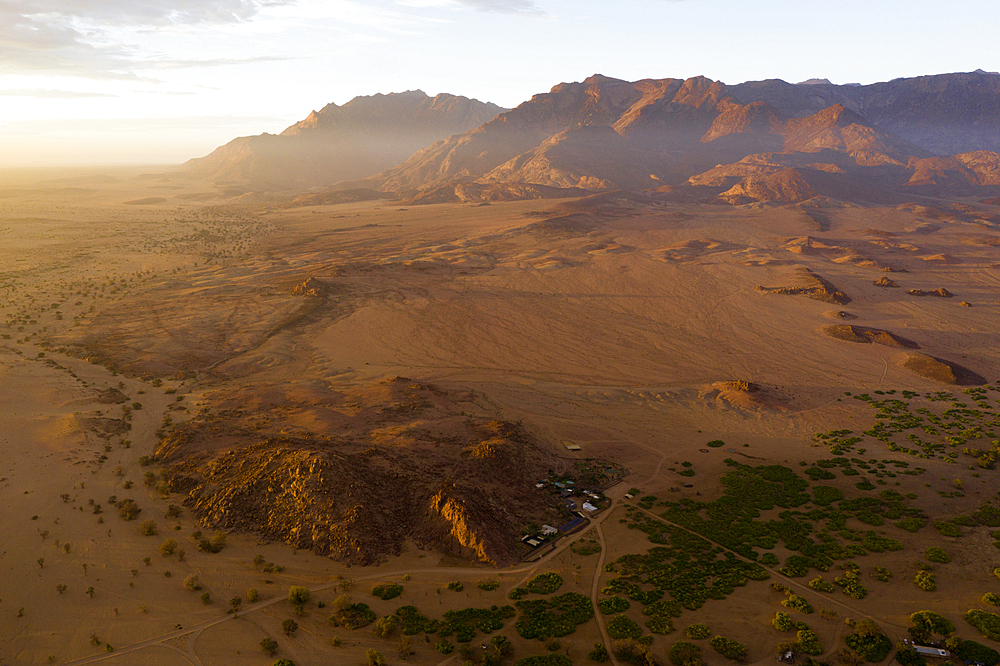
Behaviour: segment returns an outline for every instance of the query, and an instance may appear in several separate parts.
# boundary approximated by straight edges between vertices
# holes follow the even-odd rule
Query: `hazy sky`
[[[429,94],[448,91],[511,107],[563,81],[577,81],[596,73],[627,79],[704,76],[730,83],[773,77],[792,82],[822,76],[836,83],[882,81],[899,77],[1000,67],[1000,44],[995,36],[1000,10],[997,0],[876,0],[200,0],[0,0],[0,166],[105,163],[174,163],[205,154],[236,136],[279,131],[330,102],[343,103],[355,96],[420,88]]]

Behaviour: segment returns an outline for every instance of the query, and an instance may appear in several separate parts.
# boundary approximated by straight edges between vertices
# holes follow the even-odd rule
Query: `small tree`
[[[310,596],[310,592],[307,588],[300,586],[291,586],[289,590],[288,600],[292,605],[302,607],[309,601]]]
[[[298,628],[298,625],[296,621],[292,619],[287,619],[282,622],[282,630],[284,631],[285,635],[290,637],[294,635]]]
[[[383,656],[376,650],[372,648],[366,650],[367,666],[385,666],[386,662]]]
[[[409,656],[415,653],[412,647],[412,640],[410,636],[402,635],[397,648],[398,656],[404,660]]]
[[[197,575],[195,574],[190,574],[184,579],[183,584],[185,588],[190,591],[197,591],[201,589],[201,585]]]
[[[254,603],[258,600],[259,596],[258,591],[253,588],[249,588],[246,593],[246,599],[248,603]]]
[[[238,596],[233,596],[230,601],[230,608],[231,612],[236,613],[242,605],[242,598]]]
[[[273,639],[268,636],[260,641],[260,646],[262,650],[265,654],[269,656],[273,656],[277,652],[278,646],[277,642]]]
[[[175,539],[169,538],[161,544],[160,551],[162,556],[169,556],[174,554],[176,550],[178,543]]]
[[[210,593],[206,591],[200,596],[200,599],[204,605],[208,605],[212,602],[211,601]]]
[[[398,626],[398,622],[395,615],[388,615],[376,621],[374,632],[379,638],[389,638],[394,634]]]

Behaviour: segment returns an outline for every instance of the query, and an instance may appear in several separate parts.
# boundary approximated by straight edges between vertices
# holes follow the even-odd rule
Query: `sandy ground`
[[[910,210],[834,207],[829,230],[817,231],[794,209],[624,204],[611,215],[579,217],[570,225],[547,224],[561,202],[409,207],[368,203],[284,210],[255,203],[226,204],[210,186],[122,173],[64,172],[11,176],[0,194],[0,513],[0,664],[70,663],[102,656],[117,664],[269,664],[281,656],[300,664],[363,663],[365,649],[376,646],[396,664],[395,642],[333,628],[320,608],[310,606],[294,639],[281,634],[281,620],[295,616],[284,598],[290,585],[331,586],[313,596],[330,604],[341,579],[356,581],[349,592],[383,615],[411,602],[425,614],[503,602],[507,591],[535,571],[559,571],[568,589],[590,595],[601,587],[603,562],[649,547],[610,512],[600,526],[603,553],[579,557],[565,547],[539,565],[503,572],[501,589],[483,593],[473,583],[496,572],[414,547],[378,567],[359,569],[234,533],[221,554],[198,553],[193,517],[166,518],[167,506],[178,501],[145,487],[139,457],[150,454],[164,415],[178,422],[192,415],[208,388],[246,383],[321,380],[332,386],[354,386],[397,375],[476,391],[506,419],[520,420],[564,457],[605,457],[627,466],[632,475],[609,493],[619,503],[629,486],[670,497],[715,497],[724,458],[795,464],[828,455],[809,441],[813,432],[871,424],[870,411],[842,397],[845,391],[943,388],[900,367],[897,348],[837,341],[820,333],[832,310],[857,315],[850,323],[892,331],[917,343],[926,353],[965,365],[991,380],[1000,377],[997,323],[1000,279],[993,226],[955,218],[927,234],[927,220]],[[931,604],[957,621],[995,581],[986,577],[999,560],[987,537],[978,533],[950,545],[955,561],[939,571],[939,593],[925,594],[902,579],[869,585],[869,598],[838,609],[836,621],[809,620],[831,654],[843,632],[843,617],[871,614],[901,638],[906,614]],[[752,661],[769,662],[781,637],[768,623],[781,598],[762,582],[680,618],[679,627],[701,621],[749,644]],[[901,478],[900,492],[916,492],[929,515],[953,516],[996,496],[996,478],[932,461],[926,476]],[[800,266],[814,270],[854,299],[843,305],[759,291],[756,286],[797,286]],[[595,620],[560,642],[577,664],[603,635]],[[289,289],[313,276],[334,290],[320,311],[311,310]],[[99,418],[118,420],[134,401],[129,431],[104,437],[87,425]],[[403,596],[386,603],[370,596],[370,585],[409,576]],[[251,588],[269,605],[227,616],[228,600]],[[136,521],[121,520],[109,497],[133,497],[143,510]],[[412,664],[448,662],[417,635]],[[520,656],[542,653],[540,644],[519,639],[510,622],[504,630]],[[719,391],[717,382],[754,381],[764,388],[757,395]],[[910,549],[877,560],[900,573],[913,567]],[[690,489],[669,468],[691,460],[697,472]],[[962,502],[939,497],[956,476],[967,485]],[[257,553],[286,570],[266,575],[251,564]],[[161,556],[159,545],[175,537],[186,558]],[[191,573],[198,576],[211,603],[182,586]],[[257,645],[267,635],[281,645],[277,657],[265,657]],[[129,398],[122,404],[100,402],[100,392],[114,387]],[[824,247],[797,252],[790,239],[819,238]],[[953,291],[955,298],[913,297],[907,289]],[[139,523],[155,519],[158,535],[141,536]],[[872,284],[887,274],[903,287],[889,290]],[[679,633],[653,641],[661,657]],[[465,592],[438,591],[451,580],[465,580]],[[728,446],[703,453],[705,442],[718,437]],[[562,450],[562,439],[583,445],[579,455]],[[904,535],[911,548],[921,548],[921,537]],[[707,663],[722,662],[705,644]]]

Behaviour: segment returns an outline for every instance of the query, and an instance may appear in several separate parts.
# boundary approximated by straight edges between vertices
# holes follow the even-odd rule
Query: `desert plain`
[[[507,637],[515,659],[557,653],[577,664],[593,663],[595,646],[630,640],[664,662],[677,640],[698,644],[705,664],[726,663],[705,638],[684,638],[684,628],[698,623],[745,646],[747,663],[772,663],[796,636],[773,627],[775,613],[788,612],[818,637],[817,660],[841,664],[853,620],[873,619],[893,644],[909,637],[910,613],[931,609],[954,622],[959,636],[997,646],[963,619],[1000,585],[990,506],[998,506],[996,472],[976,463],[996,438],[988,416],[1000,408],[1000,346],[998,342],[1000,208],[972,198],[861,205],[817,197],[806,204],[696,204],[657,190],[506,202],[415,205],[389,199],[306,206],[225,191],[165,169],[119,169],[5,172],[0,197],[0,628],[0,664],[118,664],[365,664],[374,648],[390,663],[459,664],[490,654],[492,636]],[[380,619],[410,605],[431,620],[465,609],[515,605],[510,592],[549,572],[562,578],[557,594],[577,593],[596,604],[571,633],[525,637],[514,616],[443,653],[438,635],[335,626],[330,613],[348,603],[365,603]],[[755,538],[751,556],[704,525],[725,520],[704,507],[737,491],[722,475],[780,464],[814,492],[797,503],[760,508],[762,521],[811,523],[819,543],[860,544],[848,556],[811,555],[804,575],[789,564],[791,537]],[[759,578],[719,587],[700,603],[661,604],[643,593],[677,590],[634,569],[635,558],[699,532],[720,562],[743,562]],[[583,479],[593,471],[603,501],[579,529],[535,550],[520,537],[573,520],[553,488],[557,479]],[[878,427],[908,408],[926,420],[879,437]],[[715,569],[690,587],[704,591],[729,574]],[[839,493],[855,506],[834,516],[828,498]],[[288,600],[293,585],[312,590],[299,608]],[[378,584],[403,586],[398,597],[373,597]],[[782,605],[791,595],[807,600],[812,613]],[[922,572],[937,580],[931,592],[913,583]],[[926,559],[931,546],[947,551],[947,564]],[[853,579],[867,588],[861,599],[844,593]],[[272,656],[260,648],[267,637],[278,643]],[[807,585],[819,575],[837,586]]]

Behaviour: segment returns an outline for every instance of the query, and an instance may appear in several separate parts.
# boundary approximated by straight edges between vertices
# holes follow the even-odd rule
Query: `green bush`
[[[819,576],[809,582],[807,586],[816,591],[830,593],[834,592],[836,589],[834,585],[823,580],[823,578]]]
[[[987,638],[994,641],[1000,641],[1000,615],[975,609],[967,612],[965,616],[966,621],[977,629]]]
[[[722,440],[714,440],[707,442],[707,446],[714,448],[718,448],[724,446],[725,442]]]
[[[532,578],[525,584],[525,588],[530,592],[536,594],[550,594],[555,592],[561,587],[563,580],[558,574],[550,572],[537,575]]]
[[[916,574],[914,578],[914,583],[921,589],[925,591],[936,591],[936,582],[934,573],[922,571]]]
[[[934,526],[943,536],[952,537],[962,537],[962,530],[956,525],[950,522],[942,521],[935,521]]]
[[[923,528],[927,524],[923,520],[913,517],[909,517],[895,523],[895,526],[909,532],[915,532]]]
[[[675,666],[699,666],[702,664],[701,655],[701,648],[697,645],[689,642],[677,641],[671,648],[668,654],[669,661]]]
[[[814,481],[835,479],[835,474],[827,470],[820,467],[810,467],[802,471]],[[842,498],[844,494],[840,493],[840,498]],[[814,494],[816,489],[814,487]]]
[[[746,660],[747,654],[747,648],[736,641],[717,635],[711,639],[710,644],[716,652],[728,659],[742,662]]]
[[[813,503],[822,506],[826,506],[843,499],[844,495],[840,489],[828,486],[814,486],[812,489],[814,496]]]
[[[631,639],[615,640],[612,647],[613,653],[616,659],[634,666],[645,666],[658,663],[644,641]]]
[[[624,615],[616,615],[608,624],[608,634],[611,638],[616,639],[639,638],[642,634],[642,629],[635,621]]]
[[[929,547],[925,552],[925,556],[929,561],[939,563],[948,563],[952,560],[945,551],[938,547]]]
[[[792,609],[804,614],[812,614],[814,610],[807,600],[795,594],[789,594],[787,598],[781,602],[781,605]]]
[[[436,643],[434,647],[442,654],[448,655],[452,653],[454,649],[454,645],[446,639],[442,639]]]
[[[982,602],[988,605],[996,606],[1000,606],[1000,597],[996,593],[988,592],[982,598]]]
[[[556,654],[549,654],[545,655],[539,655],[526,657],[522,658],[515,662],[515,666],[573,666],[571,661],[567,656]]]
[[[492,591],[498,589],[500,586],[500,581],[493,579],[486,579],[478,582],[478,586],[480,590],[487,591]]]
[[[309,600],[310,596],[310,592],[307,588],[300,586],[292,586],[289,588],[288,599],[291,604],[298,606],[304,606]]]
[[[617,596],[613,596],[601,599],[598,603],[599,608],[603,614],[607,615],[616,613],[623,612],[629,608],[631,604],[627,599]]]
[[[845,595],[858,600],[863,599],[867,594],[867,589],[854,577],[836,577],[834,581],[836,585],[841,586]]]
[[[600,643],[596,643],[593,650],[588,653],[588,658],[592,661],[600,663],[604,663],[608,661],[610,657],[604,644]]]
[[[891,572],[887,568],[879,566],[875,566],[871,574],[872,578],[878,581],[883,582],[888,582],[893,576]]]
[[[353,603],[348,595],[341,595],[332,604],[334,610],[329,619],[336,626],[341,626],[354,630],[367,626],[376,620],[376,614],[364,603]]]
[[[792,631],[795,627],[795,623],[787,613],[781,612],[777,612],[772,620],[772,625],[778,630],[783,632]]]
[[[815,632],[809,629],[799,629],[796,635],[796,646],[798,650],[806,654],[813,655],[817,655],[822,654],[823,649]]]
[[[547,599],[522,600],[515,603],[522,613],[515,626],[520,636],[527,639],[542,637],[561,637],[573,633],[578,625],[590,620],[594,615],[594,609],[591,600],[582,594],[570,592]]]
[[[1000,508],[995,507],[987,504],[984,504],[972,514],[972,518],[979,523],[985,526],[992,527],[1000,527]]]
[[[689,625],[684,631],[684,634],[687,638],[699,640],[708,638],[711,634],[709,627],[704,624],[697,623]]]
[[[401,595],[403,591],[403,586],[396,583],[391,583],[389,584],[380,584],[373,587],[372,592],[373,596],[386,600],[390,600]]]
[[[871,663],[878,663],[885,659],[893,647],[891,640],[881,634],[868,637],[859,637],[858,634],[852,634],[845,639],[846,644],[859,655],[863,661]]]
[[[925,610],[912,613],[909,618],[910,622],[916,627],[930,634],[935,634],[945,636],[952,634],[956,631],[955,625],[949,620],[936,612]]]
[[[967,663],[981,663],[987,666],[995,666],[1000,660],[1000,655],[996,650],[972,640],[962,640],[953,652],[958,658]]]
[[[464,586],[461,582],[457,581],[447,583],[447,589],[451,591],[460,592],[464,590]]]

